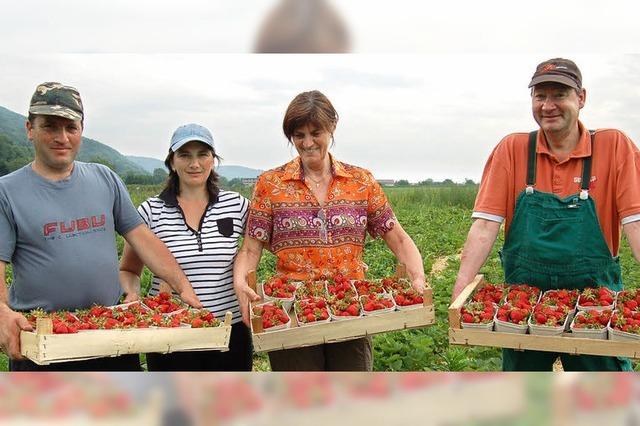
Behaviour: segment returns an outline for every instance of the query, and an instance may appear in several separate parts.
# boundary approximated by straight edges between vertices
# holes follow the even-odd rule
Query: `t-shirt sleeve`
[[[113,213],[115,224],[115,229],[120,235],[124,235],[144,222],[135,208],[132,202],[126,187],[118,175],[109,170],[114,191],[114,197]]]
[[[246,227],[249,210],[249,202],[246,198],[241,195],[239,195],[240,199],[240,221],[243,234],[246,230]]]
[[[148,227],[152,229],[152,220],[151,205],[149,200],[145,200],[145,201],[141,203],[137,210],[139,215],[147,226]]]
[[[266,243],[270,243],[273,225],[273,215],[270,194],[271,194],[265,173],[259,177],[254,189],[254,191],[250,205],[246,227],[246,235]]]
[[[508,182],[511,178],[507,165],[508,149],[504,140],[493,150],[485,165],[478,193],[475,202],[472,218],[480,218],[498,222],[502,222],[507,214],[507,208],[509,192]]]
[[[0,186],[0,261],[10,263],[14,252],[16,241],[15,221],[8,200],[5,195],[2,188]]]
[[[397,221],[396,217],[380,184],[375,180],[371,174],[368,174],[369,181],[368,184],[369,186],[367,210],[367,232],[374,238],[380,237],[392,229]]]
[[[640,220],[640,152],[633,142],[620,131],[618,147],[616,154],[618,167],[616,174],[617,185],[616,186],[616,201],[618,213],[622,225]]]

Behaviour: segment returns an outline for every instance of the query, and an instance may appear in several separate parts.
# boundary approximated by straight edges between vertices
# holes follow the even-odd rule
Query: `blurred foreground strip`
[[[509,420],[521,416],[526,410],[525,380],[523,375],[434,373],[332,373],[208,374],[179,373],[176,378],[183,407],[197,425],[262,425],[307,424],[311,418],[314,424],[356,424],[379,425],[420,423],[438,425],[467,424],[485,421],[489,424],[496,420]]]
[[[161,425],[162,408],[162,394],[152,387],[145,390],[143,403],[137,402],[133,394],[121,386],[116,379],[128,378],[133,379],[132,375],[114,375],[110,373],[6,373],[0,376],[0,425],[13,426],[82,426],[87,425],[98,426]]]

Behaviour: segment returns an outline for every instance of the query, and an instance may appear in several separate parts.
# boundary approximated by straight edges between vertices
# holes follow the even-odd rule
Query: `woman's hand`
[[[426,286],[426,282],[424,278],[425,277],[419,277],[412,280],[412,285],[415,290],[420,294],[422,294],[423,293]]]
[[[202,309],[203,307],[202,303],[201,303],[192,287],[189,282],[189,284],[183,286],[183,290],[179,292],[179,296],[182,301],[193,307],[198,309]]]
[[[243,322],[250,328],[250,317],[249,308],[250,302],[256,302],[261,301],[260,296],[245,283],[244,284],[234,285],[234,289],[238,300]]]
[[[247,279],[249,271],[255,271],[258,265],[264,245],[264,243],[245,234],[242,246],[239,251],[234,263],[234,290],[239,303],[240,311],[242,315],[243,322],[250,328],[250,321],[249,306],[250,302],[256,302],[262,299],[254,290],[249,287]]]
[[[140,300],[140,296],[138,293],[134,292],[127,292],[129,293],[125,293],[122,303],[125,304],[139,301]]]

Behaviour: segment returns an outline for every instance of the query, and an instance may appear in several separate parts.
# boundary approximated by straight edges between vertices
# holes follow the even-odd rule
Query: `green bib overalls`
[[[529,134],[527,188],[517,197],[513,219],[500,255],[505,274],[505,280],[507,284],[526,283],[538,287],[543,291],[554,288],[582,289],[591,286],[606,286],[616,291],[622,290],[621,271],[618,258],[612,256],[601,231],[593,199],[588,195],[592,157],[584,159],[580,193],[562,199],[554,194],[535,190],[537,131]],[[539,351],[517,351],[503,348],[503,371],[551,371],[554,362],[559,355],[565,371],[631,371],[631,364],[627,358],[563,354]],[[591,142],[593,148],[594,136],[592,132]]]

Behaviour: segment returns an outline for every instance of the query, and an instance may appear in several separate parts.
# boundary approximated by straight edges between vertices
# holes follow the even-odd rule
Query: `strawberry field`
[[[384,188],[397,216],[408,234],[413,238],[423,257],[425,270],[434,292],[436,324],[427,328],[382,334],[374,336],[374,369],[381,371],[500,371],[501,363],[500,349],[478,347],[470,348],[449,346],[448,341],[447,309],[450,301],[451,289],[459,264],[459,255],[471,223],[470,216],[476,190],[476,186],[457,186],[453,187],[424,187]],[[396,260],[382,240],[368,240],[365,249],[365,261],[369,268],[368,277],[379,278],[392,275],[395,269]],[[640,267],[635,263],[627,243],[623,242],[621,250],[621,263],[626,288],[636,288],[640,280]],[[489,282],[501,282],[503,277],[495,248],[488,261],[481,271]],[[159,192],[159,186],[131,186],[130,191],[136,206],[146,198]],[[265,251],[258,270],[258,281],[263,281],[273,273],[275,264],[274,257]],[[254,356],[254,369],[264,371],[270,369],[266,355],[258,354]],[[146,268],[143,277],[143,286],[147,289],[151,277]],[[0,367],[6,369],[6,358],[1,358]],[[250,196],[250,189],[243,190],[245,196]],[[122,240],[119,236],[119,249],[122,249]],[[500,240],[495,247],[502,245]]]

